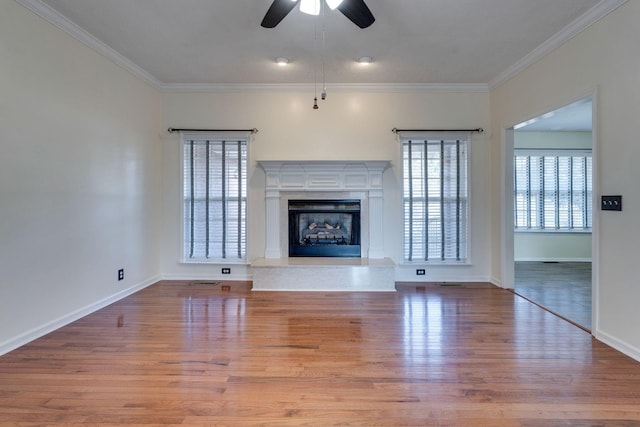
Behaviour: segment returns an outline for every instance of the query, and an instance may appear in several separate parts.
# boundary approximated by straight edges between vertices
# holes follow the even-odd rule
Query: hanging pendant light
[[[322,37],[322,47],[321,45],[322,52],[321,56],[322,66],[322,86],[321,99],[325,101],[327,94],[326,82],[325,65],[325,37],[324,22],[323,20]],[[323,14],[323,19],[324,17],[324,12]]]

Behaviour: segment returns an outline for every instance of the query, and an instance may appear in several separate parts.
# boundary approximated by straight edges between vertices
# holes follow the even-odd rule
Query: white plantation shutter
[[[590,231],[592,224],[592,160],[590,151],[586,150],[579,151],[553,150],[515,150],[514,163],[514,219],[515,229],[519,231]]]
[[[467,169],[468,134],[453,136],[444,135],[416,138],[403,137],[403,194],[404,230],[403,257],[405,261],[443,261],[464,262],[467,258],[468,222],[468,202]]]
[[[183,139],[183,198],[184,202],[183,259],[189,261],[241,260],[246,259],[247,149],[247,137],[223,137],[212,135],[194,135],[184,134]]]

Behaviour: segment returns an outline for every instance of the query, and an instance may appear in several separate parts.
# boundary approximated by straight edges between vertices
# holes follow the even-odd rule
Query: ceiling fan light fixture
[[[363,56],[358,59],[358,63],[362,64],[363,65],[368,65],[372,63],[372,57],[368,56]]]
[[[319,15],[320,11],[320,0],[301,0],[300,3],[300,11],[307,14],[312,15]]]
[[[365,3],[365,0],[330,0],[272,0],[272,4],[267,11],[260,25],[264,28],[275,28],[300,2],[300,10],[306,14],[317,15],[324,11],[323,7],[326,5],[332,9],[338,9],[347,19],[360,28],[367,28],[375,22],[375,18]]]
[[[283,57],[280,57],[276,58],[276,64],[279,66],[283,67],[287,65],[288,65],[289,61],[287,58]]]

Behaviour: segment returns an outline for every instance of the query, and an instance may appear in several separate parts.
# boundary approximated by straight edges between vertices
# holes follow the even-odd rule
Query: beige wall
[[[160,126],[161,99],[157,92],[128,73],[12,1],[0,1],[0,12],[0,195],[0,354],[93,310],[158,276],[158,215],[160,204],[160,145],[157,137]],[[118,268],[125,268],[125,281],[116,281]]]
[[[517,261],[543,261],[590,262],[592,259],[591,250],[592,244],[591,233],[566,233],[544,232],[516,232],[514,235],[514,259]]]
[[[487,132],[472,136],[470,175],[472,198],[471,208],[472,264],[468,266],[427,268],[426,280],[488,280],[490,260],[489,209],[489,100],[488,93],[392,93],[332,91],[329,83],[329,95],[317,111],[312,109],[313,91],[298,92],[292,91],[241,93],[163,93],[164,127],[197,128],[255,128],[259,130],[250,145],[249,198],[249,260],[263,257],[265,245],[264,222],[264,172],[256,165],[255,160],[390,160],[392,165],[384,174],[384,222],[389,225],[384,230],[385,255],[401,263],[402,226],[401,215],[400,147],[392,128],[486,128]],[[164,135],[164,233],[163,274],[170,277],[220,275],[220,266],[197,266],[180,264],[180,171],[179,136]],[[417,279],[414,266],[399,266],[397,280]],[[230,267],[240,275],[248,273],[240,266]]]
[[[640,275],[640,264],[637,259],[637,243],[640,239],[640,228],[636,225],[640,206],[639,188],[640,172],[635,159],[640,157],[640,144],[634,143],[640,131],[640,121],[636,119],[640,97],[640,46],[637,42],[637,23],[640,18],[640,2],[630,1],[507,82],[492,90],[491,95],[492,147],[493,171],[491,182],[493,190],[492,205],[503,207],[492,211],[492,250],[497,256],[493,257],[492,272],[497,281],[503,280],[504,259],[509,259],[502,250],[510,245],[503,238],[506,209],[502,201],[504,188],[504,130],[518,123],[576,100],[595,93],[596,171],[594,181],[596,194],[623,194],[624,210],[620,212],[608,212],[594,211],[595,267],[596,298],[593,332],[600,339],[640,359],[640,330],[636,326],[640,320],[637,304],[640,299],[640,286],[636,286]]]
[[[588,131],[520,131],[514,131],[514,148],[525,149],[592,149],[592,132]]]

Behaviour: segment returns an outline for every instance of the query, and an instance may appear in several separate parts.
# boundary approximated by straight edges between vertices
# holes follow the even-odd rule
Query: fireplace
[[[274,161],[264,160],[258,162],[265,171],[265,259],[277,259],[282,260],[291,257],[298,261],[306,261],[315,262],[326,256],[317,256],[303,255],[293,256],[289,254],[289,201],[336,201],[341,200],[356,201],[360,203],[360,213],[356,221],[360,231],[356,245],[361,245],[355,256],[362,259],[385,259],[383,232],[384,227],[383,214],[384,210],[383,195],[383,172],[390,165],[390,161],[332,161],[328,160],[308,161]],[[327,257],[338,262],[344,261],[345,257]]]
[[[288,200],[288,231],[289,257],[361,257],[360,208],[360,200],[343,199],[345,200]]]
[[[395,291],[395,263],[385,256],[384,235],[383,171],[390,165],[390,161],[342,161],[336,160],[282,161],[258,160],[265,172],[265,256],[252,261],[253,290],[322,291]]]

